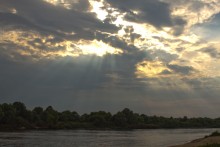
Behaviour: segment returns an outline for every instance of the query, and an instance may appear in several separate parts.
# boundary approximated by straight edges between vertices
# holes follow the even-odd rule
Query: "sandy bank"
[[[210,137],[204,138],[193,140],[193,141],[182,145],[172,146],[173,147],[198,147],[204,145],[216,143],[219,143],[220,145],[220,136],[213,136],[215,137]]]

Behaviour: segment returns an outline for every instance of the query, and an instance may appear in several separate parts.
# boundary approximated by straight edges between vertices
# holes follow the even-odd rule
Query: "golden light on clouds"
[[[46,2],[56,6],[62,6],[68,9],[69,9],[69,6],[68,1],[64,0],[43,0]]]
[[[162,72],[167,71],[171,72],[169,70],[162,62],[158,61],[144,61],[142,62],[137,64],[136,66],[137,70],[136,74],[138,78],[145,78],[149,77],[147,78],[158,77],[163,76],[162,73]]]
[[[175,18],[180,18],[186,21],[186,22],[182,29],[182,33],[175,35],[175,24],[158,28],[147,22],[148,21],[140,23],[128,21],[125,17],[126,13],[121,11],[116,8],[112,8],[108,3],[103,0],[89,0],[90,5],[87,12],[92,12],[92,17],[96,16],[102,22],[96,21],[104,24],[105,19],[108,17],[109,23],[120,28],[120,30],[114,34],[111,34],[107,32],[99,32],[100,34],[104,34],[109,37],[115,37],[127,45],[135,46],[137,50],[149,52],[162,50],[168,54],[175,54],[179,58],[174,61],[170,61],[169,63],[165,63],[157,57],[155,57],[154,61],[140,61],[136,66],[137,70],[136,73],[137,77],[157,77],[173,75],[174,74],[160,74],[163,72],[173,72],[165,66],[168,64],[173,64],[183,66],[192,66],[199,73],[195,76],[220,76],[219,58],[214,60],[206,53],[200,51],[201,49],[213,46],[218,49],[220,48],[218,39],[213,42],[205,39],[201,33],[197,33],[194,28],[198,24],[211,21],[213,15],[218,13],[220,5],[219,0],[215,0],[207,1],[203,0],[197,1],[185,0],[181,1],[165,0],[160,0],[170,4],[171,20]],[[44,36],[39,33],[31,31],[12,30],[14,31],[6,31],[1,34],[0,42],[15,44],[17,48],[13,51],[25,56],[36,56],[40,58],[48,58],[72,56],[73,57],[83,55],[90,55],[103,56],[107,54],[123,54],[123,48],[115,48],[101,40],[96,40],[95,37],[91,40],[79,39],[79,41],[68,39],[64,39],[61,41],[50,41],[55,40],[55,36],[52,35]],[[59,7],[61,6],[70,9],[76,4],[80,4],[80,0],[43,0],[46,2]],[[59,29],[55,31],[63,35],[70,36],[77,35],[72,31],[64,31]],[[131,10],[134,14],[139,15],[141,12],[135,10]],[[10,13],[16,14],[17,10],[13,8]],[[197,29],[198,32],[203,32],[202,28]],[[82,13],[85,14],[84,9]]]
[[[43,36],[35,32],[28,32],[17,30],[13,30],[15,31],[4,31],[1,38],[0,39],[0,43],[9,43],[15,45],[16,49],[12,50],[18,54],[25,56],[34,56],[38,58],[50,58],[70,56],[76,56],[93,54],[98,56],[102,56],[106,54],[120,54],[124,52],[120,49],[115,48],[101,41],[94,40],[92,41],[83,40],[77,41],[70,41],[66,40],[59,42],[55,42],[49,41],[54,39],[54,36],[50,35],[51,36]]]
[[[219,8],[220,6],[219,0],[209,0],[193,1],[187,0],[177,1],[173,2],[172,0],[162,0],[169,3],[170,1],[172,13],[170,13],[174,16],[178,16],[186,19],[187,21],[186,31],[189,32],[191,27],[196,24],[201,23],[205,23],[203,22],[209,21],[210,17],[211,17],[219,12],[220,12]]]
[[[216,59],[214,59],[208,54],[204,52],[197,50],[198,51],[184,52],[181,59],[185,59],[185,62],[182,62],[178,60],[172,62],[172,64],[176,64],[178,65],[185,66],[189,65],[193,67],[196,71],[196,73],[190,76],[193,78],[197,77],[197,78],[216,77],[220,77],[220,60]]]
[[[144,24],[132,22],[130,22],[124,19],[125,14],[121,13],[118,11],[112,8],[112,12],[108,15],[112,15],[113,17],[117,16],[115,20],[116,21],[111,22],[117,26],[122,26],[121,31],[120,29],[117,35],[116,33],[116,36],[125,41],[127,42],[125,43],[131,44],[135,46],[141,50],[156,50],[154,49],[164,50],[171,53],[179,53],[175,51],[177,48],[181,48],[185,49],[191,46],[196,43],[200,40],[198,36],[193,33],[189,33],[183,34],[179,36],[174,36],[173,33],[173,29],[170,27],[164,27],[163,29],[159,29],[159,30],[153,26],[149,24]],[[92,11],[96,13],[98,18],[101,20],[105,19],[107,14],[109,14],[101,7],[105,6],[103,1],[96,2],[91,0],[90,2],[94,5]],[[173,9],[173,13],[171,13],[175,16],[184,16],[187,11],[188,13],[187,9],[182,10],[182,8],[177,8],[179,9]],[[124,31],[128,28],[132,28],[132,32],[128,32]],[[141,36],[138,38],[136,37],[132,38],[132,35],[136,35],[134,34]],[[195,19],[195,17],[191,15],[190,19]],[[192,25],[196,23],[191,23]],[[207,17],[208,19],[208,15],[207,13]]]
[[[192,1],[178,1],[174,2],[171,0],[162,0],[171,4],[171,17],[177,17],[182,18],[187,21],[187,22],[183,29],[183,33],[178,36],[173,35],[175,31],[172,27],[164,27],[160,29],[156,28],[150,24],[144,23],[146,24],[137,23],[128,21],[124,19],[125,13],[120,12],[116,9],[110,7],[107,3],[102,0],[98,1],[93,0],[89,0],[91,7],[91,12],[95,13],[99,20],[104,21],[108,15],[113,17],[112,24],[116,25],[121,27],[117,34],[113,34],[130,45],[133,45],[139,49],[148,51],[149,50],[162,50],[168,53],[178,55],[178,60],[173,61],[168,64],[174,64],[182,66],[191,66],[199,73],[189,76],[194,77],[204,77],[213,75],[218,76],[219,74],[216,69],[220,69],[217,65],[215,68],[209,68],[220,61],[213,61],[210,56],[205,53],[198,52],[200,49],[215,45],[216,43],[207,42],[198,34],[191,28],[199,23],[203,23],[209,21],[213,15],[219,12],[220,5],[217,0],[209,1],[203,1],[198,2]],[[78,42],[69,42],[66,48],[67,48],[63,55],[66,55],[67,52],[75,56],[79,54],[94,54],[98,56],[102,56],[106,54],[118,54],[123,53],[122,49],[116,49],[105,43],[101,41],[94,40],[92,41],[82,40]],[[137,77],[165,77],[174,76],[171,70],[167,68],[163,62],[158,60],[159,61],[142,61],[136,65],[137,70],[136,73]],[[200,7],[195,7],[196,3],[200,3],[200,2],[205,4]],[[57,3],[57,0],[47,0],[54,4]],[[160,74],[165,71],[171,74]],[[133,11],[134,14],[138,14],[141,12]]]

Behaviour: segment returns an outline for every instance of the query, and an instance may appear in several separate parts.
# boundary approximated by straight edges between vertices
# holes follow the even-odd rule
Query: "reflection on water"
[[[144,130],[122,131],[99,131],[81,130],[77,130],[65,131],[67,130],[59,131],[38,131],[16,132],[0,132],[0,146],[3,147],[89,147],[87,146],[94,147],[116,147],[114,146],[121,147],[164,147],[172,145],[181,144],[207,135],[216,130],[217,129],[184,129],[164,130],[161,129],[157,130]]]

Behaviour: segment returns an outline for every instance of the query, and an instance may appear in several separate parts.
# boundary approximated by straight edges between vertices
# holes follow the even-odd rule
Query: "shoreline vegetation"
[[[189,128],[220,128],[220,118],[213,119],[211,118],[189,118],[185,116],[177,118],[170,117],[154,116],[150,116],[143,114],[134,113],[134,112],[127,108],[120,111],[115,114],[111,114],[110,112],[100,111],[96,112],[92,112],[88,114],[79,115],[77,112],[68,110],[61,112],[56,111],[52,106],[48,106],[45,110],[41,107],[36,107],[32,110],[28,110],[24,104],[20,102],[14,102],[13,104],[7,103],[0,104],[0,131],[7,131],[30,130],[47,130],[76,129],[82,129],[113,130],[118,130],[141,129],[166,129]]]
[[[185,144],[181,145],[171,146],[172,147],[220,147],[220,134],[217,130],[216,132],[214,132],[210,135],[206,136],[203,138],[197,139]]]

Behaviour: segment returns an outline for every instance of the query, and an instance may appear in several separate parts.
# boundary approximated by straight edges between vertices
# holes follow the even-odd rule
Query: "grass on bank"
[[[205,138],[210,137],[220,136],[220,133],[217,131],[214,132],[207,136],[205,136]]]

